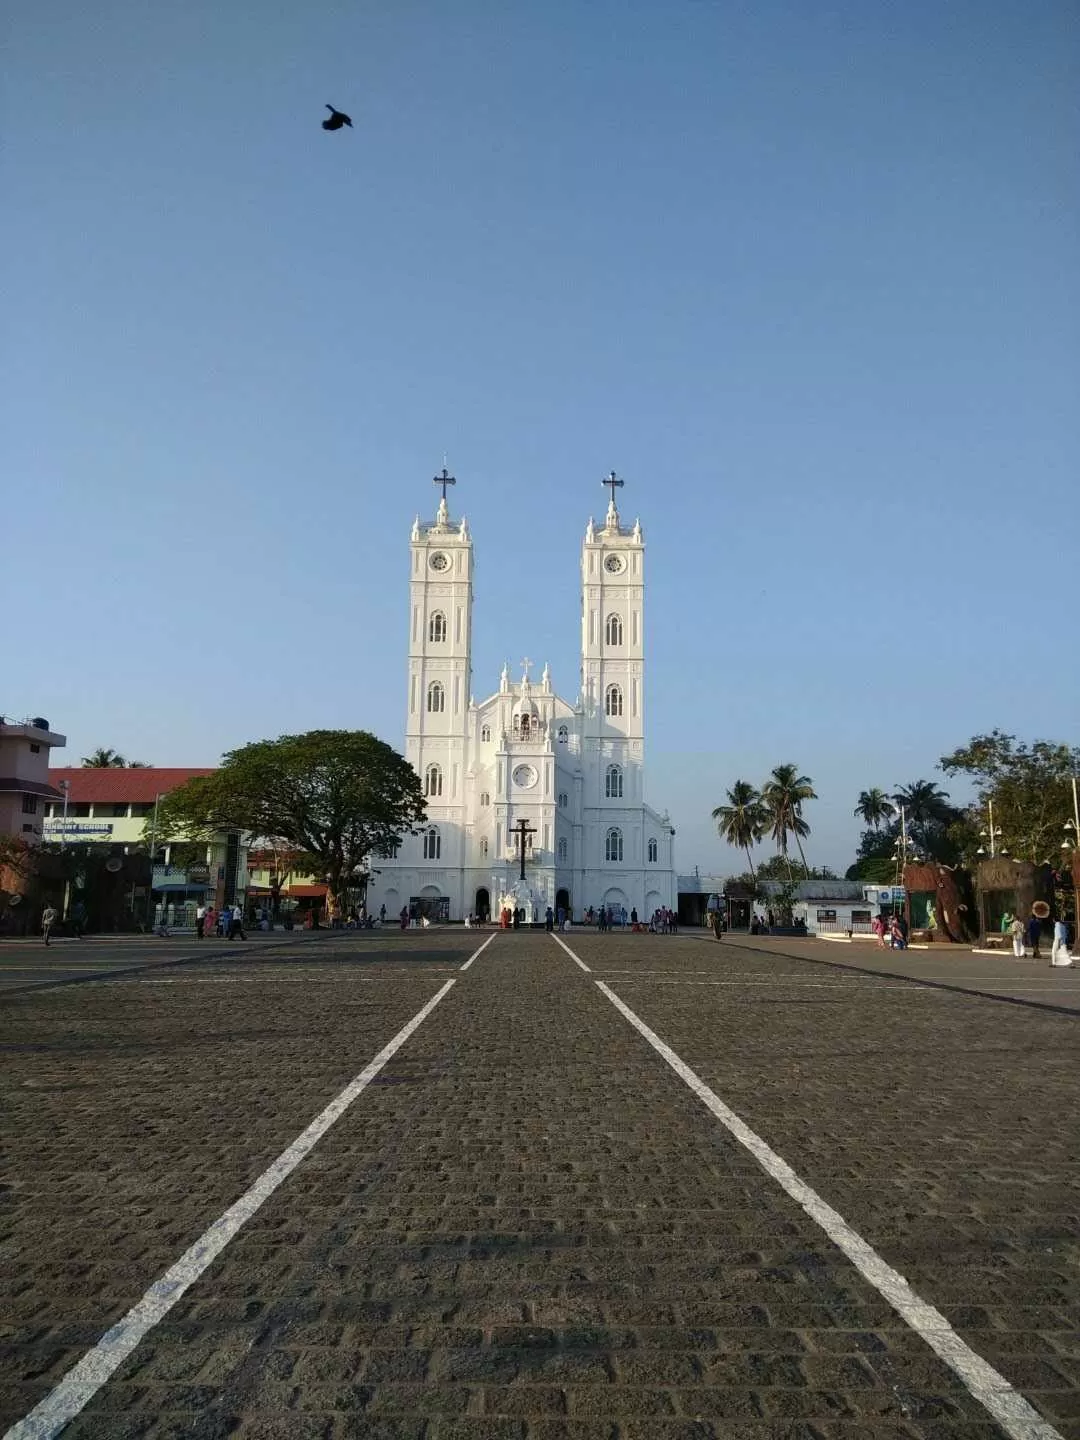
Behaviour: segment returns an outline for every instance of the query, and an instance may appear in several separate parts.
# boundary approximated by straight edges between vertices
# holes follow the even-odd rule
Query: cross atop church
[[[523,682],[528,683],[529,679],[529,671],[534,662],[526,656],[522,661],[523,669]]]
[[[433,477],[433,483],[442,487],[442,500],[445,505],[447,487],[456,485],[456,480],[454,476],[449,475],[446,465],[444,464],[441,474]]]
[[[611,493],[610,506],[615,507],[615,494],[616,488],[624,486],[625,481],[617,477],[613,469],[608,476],[602,482],[603,486],[610,487]]]

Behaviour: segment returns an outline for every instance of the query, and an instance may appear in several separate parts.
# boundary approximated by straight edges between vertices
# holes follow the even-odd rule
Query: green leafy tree
[[[112,748],[100,747],[90,755],[82,758],[81,764],[85,768],[124,768],[128,765],[126,759]]]
[[[995,827],[1002,827],[1003,841],[1013,855],[1038,863],[1049,860],[1058,864],[1065,823],[1072,818],[1071,778],[1080,774],[1080,747],[1043,740],[1028,743],[994,728],[988,735],[974,736],[967,744],[940,759],[940,767],[946,775],[968,775],[974,783],[978,803],[967,812],[968,834],[973,835],[987,823],[987,802],[993,801]]]
[[[783,856],[788,857],[788,838],[794,836],[804,869],[807,868],[801,841],[810,834],[810,828],[802,815],[802,806],[805,801],[817,798],[810,777],[798,774],[798,767],[792,763],[775,766],[762,788],[762,802],[765,808],[768,832],[778,845]]]
[[[82,768],[149,768],[145,762],[139,761],[129,761],[121,754],[110,748],[100,747],[89,756],[82,758],[81,762]]]
[[[893,884],[896,878],[895,871],[895,862],[890,851],[889,857],[870,856],[858,859],[845,873],[845,879],[852,881],[860,881],[872,884],[889,885]]]
[[[779,852],[758,865],[758,877],[762,880],[791,881],[797,884],[803,881],[812,879],[829,880],[839,878],[828,866],[818,867],[808,866]]]
[[[902,805],[905,809],[907,821],[916,825],[929,823],[943,825],[950,824],[955,812],[950,805],[948,793],[943,791],[933,782],[920,779],[898,789],[892,798],[896,805]]]
[[[752,877],[754,869],[751,847],[757,845],[764,836],[765,813],[759,792],[753,785],[744,780],[736,780],[727,793],[727,803],[716,807],[712,812],[712,818],[717,822],[719,834],[729,845],[745,850]]]
[[[853,814],[863,819],[869,828],[876,830],[891,819],[892,812],[887,795],[882,789],[875,787],[860,792]]]
[[[426,812],[419,776],[401,755],[369,732],[319,730],[249,744],[224,755],[221,767],[210,776],[196,777],[163,798],[158,813],[157,835],[184,840],[204,839],[221,830],[244,830],[262,843],[294,853],[297,867],[326,878],[331,897],[339,903],[351,882],[364,874],[369,857],[385,854],[424,820]]]

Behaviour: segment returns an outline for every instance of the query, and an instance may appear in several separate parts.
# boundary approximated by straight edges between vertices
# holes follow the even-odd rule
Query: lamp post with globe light
[[[986,856],[988,845],[990,858],[995,858],[999,853],[1004,858],[1009,858],[1009,851],[1005,846],[998,847],[998,842],[1003,834],[1001,826],[995,827],[993,812],[993,800],[988,800],[987,804],[989,824],[979,831],[980,839],[986,842],[979,847],[976,853],[980,856]]]
[[[1078,781],[1075,775],[1071,777],[1071,784],[1073,807],[1073,818],[1064,823],[1065,838],[1061,844],[1061,849],[1069,859],[1074,891],[1074,930],[1080,930],[1080,870],[1076,862],[1077,852],[1080,848],[1080,799],[1078,799]]]

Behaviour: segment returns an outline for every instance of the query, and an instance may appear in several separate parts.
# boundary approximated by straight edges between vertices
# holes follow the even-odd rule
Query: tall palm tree
[[[921,779],[898,789],[892,798],[896,804],[904,806],[908,820],[917,823],[947,823],[952,818],[948,792],[944,792],[933,782]]]
[[[747,856],[751,874],[756,879],[750,846],[758,844],[764,836],[765,814],[760,795],[756,788],[746,780],[737,780],[727,792],[727,803],[716,807],[712,812],[712,818],[718,822],[718,830],[721,837],[734,847],[743,848]]]
[[[762,800],[766,808],[770,833],[779,846],[782,854],[787,861],[789,835],[794,835],[803,867],[807,868],[801,840],[810,834],[810,827],[802,816],[802,806],[805,801],[817,798],[810,777],[799,774],[797,766],[792,763],[775,766],[762,789]]]
[[[863,819],[868,826],[876,831],[891,816],[891,808],[888,798],[883,790],[877,787],[861,791],[853,814]]]
[[[123,756],[111,748],[100,747],[89,756],[82,758],[82,767],[87,768],[123,768],[127,766],[127,761]]]

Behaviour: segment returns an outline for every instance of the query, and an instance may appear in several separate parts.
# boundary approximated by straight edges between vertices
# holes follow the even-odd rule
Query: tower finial
[[[608,505],[605,524],[607,529],[618,529],[619,524],[617,507],[615,501],[615,492],[617,488],[621,487],[626,483],[618,477],[613,469],[602,482],[603,486],[610,487],[611,496]]]

